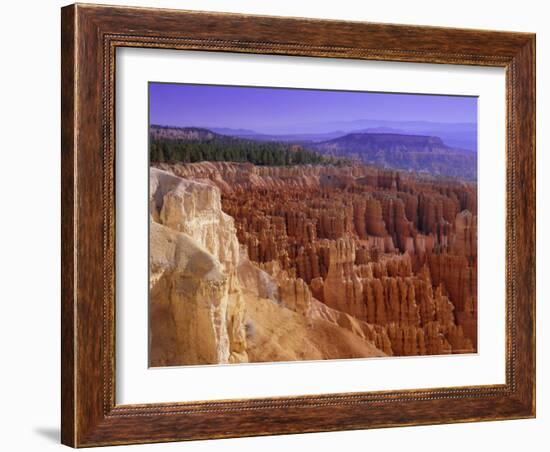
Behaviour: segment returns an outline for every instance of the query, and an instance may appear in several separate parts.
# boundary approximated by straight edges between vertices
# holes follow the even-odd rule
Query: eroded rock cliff
[[[165,213],[152,211],[152,218],[169,222],[178,232],[187,230],[203,247],[215,231],[222,230],[224,245],[220,251],[213,245],[208,248],[219,260],[228,275],[235,262],[230,256],[239,256],[246,264],[239,263],[240,268],[250,268],[237,279],[247,287],[253,287],[256,298],[277,303],[299,316],[304,325],[311,325],[318,317],[369,341],[386,354],[403,355],[459,353],[472,352],[477,349],[477,197],[475,184],[377,169],[365,166],[332,167],[328,166],[258,167],[249,164],[208,163],[159,165],[163,169],[189,181],[197,182],[213,190],[207,203],[220,203],[224,213],[234,219],[234,223],[222,217],[205,221],[180,194],[169,195]],[[186,213],[193,217],[180,226],[171,220]],[[236,252],[236,244],[229,237],[232,233],[242,246],[242,254]],[[256,350],[253,360],[261,360]],[[250,343],[245,349],[250,354]]]
[[[237,267],[239,260],[239,245],[235,235],[234,220],[221,211],[219,192],[211,186],[181,179],[153,168],[150,175],[150,329],[151,365],[155,366],[189,364],[242,362],[248,360],[246,349],[246,334],[244,324],[244,301],[237,275]]]
[[[240,247],[234,219],[222,210],[221,194],[226,182],[211,174],[212,178],[185,179],[153,167],[150,174],[150,365],[155,366],[319,359],[383,356],[392,353],[387,334],[340,311],[334,311],[314,298],[308,283],[293,271],[287,258],[284,268],[279,264],[284,258],[288,243],[277,239],[288,227],[283,218],[261,219],[254,227],[259,237],[249,236],[251,242]],[[311,222],[302,224],[297,216],[291,228],[304,244],[316,241]]]

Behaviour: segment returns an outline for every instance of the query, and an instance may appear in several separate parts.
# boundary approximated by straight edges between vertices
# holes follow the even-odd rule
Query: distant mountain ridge
[[[475,152],[477,149],[477,123],[473,122],[467,122],[447,123],[430,121],[390,120],[368,119],[359,119],[355,120],[329,121],[310,123],[294,124],[284,128],[284,134],[298,133],[305,134],[321,133],[329,131],[341,131],[345,134],[355,132],[367,132],[377,128],[381,131],[392,129],[397,132],[409,135],[419,135],[438,136],[449,146]],[[266,133],[276,134],[277,129],[273,129]]]
[[[417,172],[426,172],[436,175],[456,177],[471,180],[475,180],[477,176],[477,154],[447,146],[439,136],[408,135],[392,133],[351,133],[341,137],[323,142],[310,145],[310,147],[327,156],[352,158],[367,164],[384,167]]]
[[[211,128],[212,131],[230,136],[261,141],[288,142],[299,143],[324,141],[346,135],[346,132],[338,131],[324,133],[302,134],[283,134],[279,135],[275,134],[267,134],[251,131],[243,132],[238,129],[229,129]]]
[[[353,152],[354,150],[377,149],[382,146],[389,151],[400,148],[406,148],[411,151],[411,146],[415,150],[421,149],[427,151],[432,151],[442,149],[452,149],[445,145],[440,137],[432,136],[402,134],[396,133],[385,133],[381,132],[367,133],[363,132],[359,133],[350,133],[340,137],[316,144],[316,148],[329,148],[332,146],[336,148],[346,146],[349,152]]]
[[[451,147],[476,152],[477,148],[477,123],[441,123],[426,121],[395,121],[363,119],[364,120],[342,121],[294,125],[282,128],[275,128],[258,131],[250,129],[221,127],[203,127],[217,133],[262,141],[275,141],[300,142],[311,141],[318,142],[340,137],[352,133],[395,133],[407,135],[416,135],[437,136],[441,138],[445,144]]]
[[[256,141],[298,143],[305,143],[313,141],[324,141],[346,135],[346,133],[341,131],[318,134],[275,135],[270,135],[258,133],[247,129],[213,128],[190,126],[192,127],[169,126],[153,124],[150,128],[151,136],[155,138],[178,139],[186,140],[197,139],[212,139],[216,137],[223,137]]]
[[[415,135],[396,133],[385,133],[381,127],[373,132],[355,132],[318,142],[303,140],[290,141],[250,137],[233,136],[217,133],[209,129],[198,127],[177,127],[152,125],[150,129],[152,161],[180,161],[184,162],[207,161],[247,161],[261,165],[287,165],[311,163],[324,164],[336,163],[343,164],[353,161],[384,168],[429,173],[433,175],[453,177],[468,180],[475,180],[477,176],[477,153],[448,146],[439,136]]]

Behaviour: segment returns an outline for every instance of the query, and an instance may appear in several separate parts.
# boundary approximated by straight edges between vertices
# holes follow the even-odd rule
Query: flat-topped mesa
[[[440,137],[430,136],[409,135],[396,133],[375,133],[353,132],[343,136],[311,145],[311,147],[326,155],[352,157],[358,161],[380,167],[452,176],[470,180],[475,179],[477,174],[476,153],[464,150],[451,148],[445,145]]]

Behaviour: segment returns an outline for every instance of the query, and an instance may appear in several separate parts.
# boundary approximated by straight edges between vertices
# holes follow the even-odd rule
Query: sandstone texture
[[[277,361],[470,353],[477,352],[477,187],[473,183],[373,168],[364,165],[264,167],[243,163],[205,162],[188,164],[156,164],[150,174],[150,362],[151,366]]]

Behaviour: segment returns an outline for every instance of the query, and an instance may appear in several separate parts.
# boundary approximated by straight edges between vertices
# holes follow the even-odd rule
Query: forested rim
[[[306,164],[345,166],[351,164],[350,159],[329,157],[307,149],[300,145],[278,142],[260,142],[251,140],[237,139],[230,137],[216,137],[209,140],[156,139],[150,138],[150,162],[183,163],[191,163],[205,161],[245,162],[261,166],[284,166]]]

